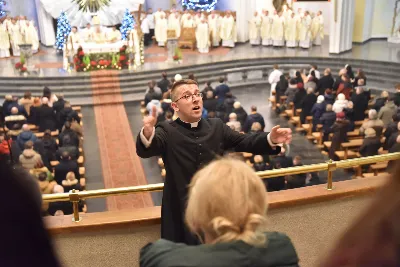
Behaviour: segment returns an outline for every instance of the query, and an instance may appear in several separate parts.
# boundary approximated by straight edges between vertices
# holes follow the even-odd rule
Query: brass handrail
[[[323,171],[328,171],[327,189],[332,191],[332,172],[338,168],[344,169],[356,166],[400,159],[400,152],[392,153],[374,156],[337,161],[331,161],[324,163],[278,169],[270,170],[256,173],[263,179],[266,179],[275,177],[305,173]],[[52,194],[44,194],[42,197],[44,202],[70,201],[76,204],[79,199],[99,198],[113,196],[124,195],[134,193],[153,192],[162,191],[164,187],[164,183],[154,184],[116,188],[92,190],[76,192]],[[74,221],[78,221],[80,220],[78,211],[74,204]]]

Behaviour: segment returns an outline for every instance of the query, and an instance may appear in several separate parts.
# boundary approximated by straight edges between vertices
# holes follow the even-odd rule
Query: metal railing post
[[[76,190],[74,188],[71,193],[70,191],[69,197],[71,202],[72,202],[73,206],[73,216],[72,221],[77,222],[81,221],[81,219],[79,215],[79,204],[80,198],[78,193],[74,191]]]
[[[334,172],[337,168],[336,163],[330,159],[327,163],[328,163],[328,173],[327,186],[327,190],[332,190],[333,188],[333,170]]]

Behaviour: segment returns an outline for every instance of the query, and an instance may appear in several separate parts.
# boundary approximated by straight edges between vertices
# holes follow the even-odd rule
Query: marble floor
[[[323,42],[322,46],[315,46],[308,50],[297,48],[279,48],[256,46],[252,46],[248,43],[237,44],[235,48],[231,49],[226,53],[213,53],[209,55],[205,54],[193,53],[184,54],[184,58],[182,66],[223,61],[264,57],[330,57],[347,59],[348,58],[385,61],[390,62],[400,62],[400,45],[389,43],[385,40],[373,40],[363,44],[353,44],[353,50],[337,55],[329,53],[329,38],[325,38]],[[37,75],[42,76],[56,76],[83,75],[85,74],[73,72],[69,73],[61,68],[62,55],[58,53],[52,48],[41,46],[41,52],[31,58],[31,64],[38,66],[37,71]],[[166,50],[147,48],[145,51],[145,64],[138,69],[137,72],[149,70],[166,69],[177,66],[176,63],[165,61]],[[19,56],[6,59],[0,59],[0,76],[15,76],[14,66],[19,60]],[[151,53],[146,53],[148,49]]]

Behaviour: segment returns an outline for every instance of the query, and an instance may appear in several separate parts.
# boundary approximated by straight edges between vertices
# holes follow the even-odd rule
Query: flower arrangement
[[[182,61],[183,55],[182,57],[182,53],[179,47],[176,47],[175,50],[173,58],[173,60],[178,62]]]
[[[27,68],[25,64],[26,62],[25,57],[21,55],[20,58],[20,62],[17,62],[15,65],[15,69],[19,71],[21,73],[25,73],[27,72]]]
[[[81,46],[78,48],[77,53],[74,57],[75,70],[78,72],[84,72],[97,70],[108,69],[116,69],[120,70],[123,69],[127,69],[129,65],[129,60],[126,54],[127,47],[125,46],[121,47],[119,53],[95,54],[89,55],[85,55]]]

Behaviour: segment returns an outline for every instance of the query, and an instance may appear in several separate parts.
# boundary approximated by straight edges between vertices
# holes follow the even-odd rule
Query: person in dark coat
[[[345,67],[347,76],[349,77],[350,81],[355,79],[354,73],[352,69],[351,65],[347,64]]]
[[[298,266],[298,258],[295,250],[290,240],[286,235],[275,232],[264,232],[261,227],[266,219],[267,201],[265,201],[267,194],[261,180],[256,175],[253,170],[242,161],[234,159],[223,159],[212,163],[196,174],[191,183],[191,188],[185,217],[188,227],[193,235],[201,236],[205,244],[197,246],[188,246],[184,244],[179,244],[162,239],[147,245],[140,250],[140,266],[145,267],[199,266],[238,267],[258,266],[269,267],[283,266],[290,267]],[[227,178],[221,181],[221,177]]]
[[[79,138],[76,132],[71,129],[71,123],[67,121],[64,125],[64,131],[60,133],[58,138],[59,140],[59,146],[64,146],[63,142],[65,137],[65,136],[69,136],[71,141],[71,144],[76,147],[79,147]]]
[[[325,113],[326,109],[326,104],[324,100],[325,100],[323,95],[319,95],[317,99],[317,101],[313,106],[310,113],[313,117],[313,121],[312,122],[313,126],[312,128],[312,132],[316,132],[317,128],[317,125],[320,124],[320,119],[323,113]]]
[[[303,100],[307,94],[307,93],[304,88],[303,84],[297,84],[297,90],[294,96],[293,101],[295,109],[300,109],[302,104]]]
[[[267,170],[271,169],[269,167],[264,160],[262,155],[256,155],[254,156],[254,160],[253,167],[254,171],[258,172]]]
[[[76,161],[78,159],[79,155],[79,149],[72,141],[70,136],[68,135],[64,135],[62,139],[62,140],[61,144],[56,153],[56,160],[61,160],[62,155],[65,151],[68,152],[69,155],[71,159],[72,160]]]
[[[304,98],[301,105],[302,113],[301,111],[300,117],[301,123],[304,124],[306,123],[306,117],[312,115],[311,112],[312,109],[317,100],[317,96],[315,94],[313,89],[311,88],[310,87],[307,91],[307,95]]]
[[[332,76],[331,71],[328,67],[324,72],[324,76],[319,80],[317,84],[318,90],[320,95],[324,95],[326,89],[332,89],[335,81],[334,82],[334,78]]]
[[[18,135],[17,140],[17,142],[21,149],[24,149],[25,146],[24,146],[26,142],[31,141],[34,143],[37,139],[36,135],[32,132],[27,124],[23,124],[25,125],[22,125],[22,132]]]
[[[42,105],[38,110],[37,118],[38,122],[39,130],[40,132],[44,132],[45,130],[49,129],[53,131],[57,130],[57,122],[55,114],[53,108],[48,105],[48,100],[46,97],[42,98]]]
[[[375,102],[372,108],[373,109],[375,109],[379,114],[380,109],[385,105],[387,100],[389,96],[388,92],[387,91],[383,91],[381,94],[381,96],[375,100]]]
[[[248,115],[246,120],[244,124],[242,126],[242,131],[246,132],[245,133],[249,132],[254,122],[259,122],[262,128],[262,131],[264,131],[265,126],[265,122],[263,116],[259,113],[257,112],[257,108],[256,106],[252,106],[251,109],[251,114]]]
[[[335,101],[335,95],[334,97],[333,93],[331,89],[326,89],[325,92],[324,96],[325,102],[326,104],[330,104],[333,105]]]
[[[300,83],[304,84],[304,82],[300,71],[296,71],[295,74],[295,76],[296,84]]]
[[[396,84],[395,89],[396,87],[396,91],[394,95],[394,102],[397,107],[400,107],[400,84]]]
[[[365,112],[368,108],[368,101],[367,99],[363,93],[363,89],[360,87],[359,86],[356,90],[356,94],[353,94],[353,95],[351,99],[353,103],[354,109],[354,120],[357,121],[363,121],[365,118]]]
[[[331,131],[333,134],[331,146],[329,150],[329,155],[330,159],[334,160],[338,160],[337,156],[335,155],[335,151],[339,151],[342,143],[347,141],[347,137],[348,127],[349,121],[345,120],[345,116],[344,112],[340,112],[336,114],[336,121],[331,128]]]
[[[398,122],[397,126],[397,128],[398,126],[397,131],[393,132],[390,136],[388,141],[387,142],[386,144],[385,142],[386,147],[384,148],[390,150],[390,148],[392,148],[396,143],[396,141],[398,137],[400,134],[400,122]]]
[[[3,116],[7,116],[11,114],[11,110],[10,106],[11,106],[13,102],[13,98],[12,95],[7,95],[6,94],[5,99],[2,106],[3,108],[2,107],[3,112]]]
[[[273,169],[279,169],[284,168],[293,167],[293,161],[292,157],[288,156],[286,156],[285,152],[286,152],[284,148],[281,148],[281,152],[275,157],[271,160],[271,164],[270,164]],[[285,189],[285,178],[286,177],[282,176],[280,177],[276,177],[268,179],[264,179],[266,180],[263,182],[267,182],[267,190],[268,192],[279,191]]]
[[[215,99],[214,94],[212,91],[207,91],[206,95],[205,96],[204,103],[203,105],[205,109],[209,112],[213,111],[215,112],[217,108],[218,101],[219,100]],[[204,98],[204,95],[203,96]]]
[[[58,94],[58,99],[53,104],[53,108],[55,112],[57,119],[59,114],[64,108],[64,106],[66,102],[64,99],[64,95],[62,94]]]
[[[0,161],[0,174],[2,187],[5,189],[0,196],[0,210],[13,219],[7,220],[3,218],[1,225],[1,236],[2,248],[0,251],[0,266],[39,266],[56,267],[61,266],[56,256],[49,233],[44,224],[41,211],[42,202],[41,195],[37,181],[27,172],[17,165],[8,164],[6,161]]]
[[[56,158],[56,154],[58,147],[56,140],[51,136],[51,132],[50,130],[46,130],[42,139],[43,146],[45,151],[45,153],[49,161],[53,161],[57,160]]]
[[[188,184],[194,173],[216,157],[223,154],[227,150],[233,149],[237,152],[247,152],[255,154],[276,154],[280,153],[280,146],[276,148],[274,144],[291,142],[291,129],[277,129],[280,127],[273,127],[270,133],[242,134],[234,131],[219,119],[201,119],[203,104],[197,83],[192,80],[182,80],[175,83],[172,89],[172,105],[179,118],[172,122],[163,122],[156,126],[156,109],[152,110],[151,115],[143,119],[144,126],[137,137],[137,154],[143,158],[161,155],[164,163],[167,175],[164,183],[161,222],[161,237],[176,242],[183,242],[187,244],[198,244],[198,240],[186,228],[183,218],[187,201]],[[153,139],[149,140],[152,135]]]
[[[292,101],[293,103],[295,95],[298,90],[296,79],[291,79],[289,83],[289,86],[286,91],[285,94],[287,97],[286,101],[286,105],[289,105]]]
[[[275,87],[276,93],[275,97],[276,99],[276,103],[281,103],[280,98],[282,96],[284,96],[287,89],[289,85],[285,75],[281,75],[280,77],[280,81],[277,84],[276,89]]]
[[[335,122],[336,120],[336,114],[333,110],[332,112],[332,105],[328,104],[326,107],[326,111],[320,118],[320,124],[324,125],[323,126],[322,130],[324,135],[323,137],[323,141],[327,141],[329,139],[329,135],[331,132],[331,128]]]
[[[58,165],[54,167],[55,172],[54,177],[55,181],[60,185],[65,178],[66,180],[66,176],[68,172],[74,172],[75,176],[78,180],[80,179],[79,168],[79,167],[76,161],[71,160],[71,158],[68,152],[63,152],[61,159]]]
[[[368,128],[365,132],[365,137],[363,141],[363,143],[359,150],[359,153],[364,157],[373,156],[378,155],[378,151],[382,145],[381,142],[380,137],[376,136],[376,131],[372,128]]]
[[[19,125],[19,126],[18,130],[22,129],[22,125],[26,123],[26,117],[20,113],[19,112],[17,107],[12,107],[11,110],[11,115],[6,116],[5,119],[5,124],[8,129],[15,129],[14,125]]]
[[[164,93],[168,91],[169,86],[170,82],[167,77],[167,73],[166,72],[162,72],[162,78],[157,84],[157,86],[161,89],[162,93]]]
[[[233,106],[233,108],[232,112],[236,114],[237,116],[237,120],[242,124],[240,125],[244,125],[248,115],[246,111],[242,107],[240,102],[236,101]]]
[[[212,83],[211,81],[207,81],[205,87],[202,92],[204,97],[205,96],[207,95],[207,92],[211,91],[213,94],[214,99],[215,97],[215,91],[211,85]]]
[[[37,119],[38,113],[39,108],[40,110],[41,104],[40,99],[36,97],[33,101],[33,105],[30,108],[30,113],[27,119],[27,122],[30,124],[38,125],[38,117]]]
[[[345,112],[345,117],[346,119],[349,123],[349,131],[354,131],[355,127],[354,111],[354,107],[353,102],[349,101],[348,105],[343,110],[344,114]]]
[[[286,188],[289,189],[304,187],[306,182],[306,173],[304,173],[300,174],[290,175],[286,177]],[[293,160],[293,167],[303,166],[300,156],[295,156]]]
[[[383,145],[383,149],[386,150],[390,149],[389,144],[390,136],[391,138],[392,134],[396,133],[400,130],[397,128],[399,128],[398,124],[400,120],[400,115],[396,114],[392,116],[392,122],[388,124],[384,133],[385,141]]]
[[[355,86],[353,87],[357,87],[359,85],[358,82],[361,78],[364,82],[363,83],[364,87],[367,83],[367,78],[363,70],[362,69],[358,69],[357,73],[354,79],[353,85]]]
[[[217,98],[219,103],[223,103],[225,99],[226,94],[231,91],[230,90],[229,86],[225,83],[225,78],[221,77],[219,80],[219,82],[220,84],[216,87],[215,92],[216,98]]]

